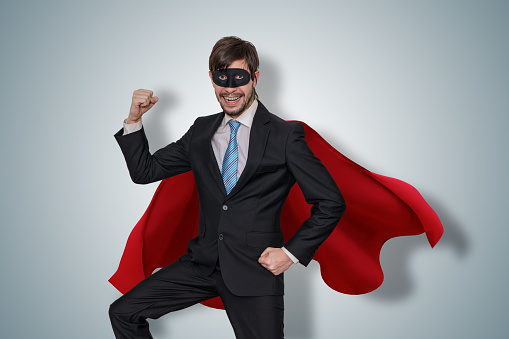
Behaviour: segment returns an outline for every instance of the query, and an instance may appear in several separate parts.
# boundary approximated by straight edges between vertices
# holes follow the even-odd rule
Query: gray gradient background
[[[207,73],[208,56],[213,45],[221,36],[237,35],[256,44],[261,60],[258,91],[263,104],[283,118],[305,120],[341,152],[372,171],[404,180],[415,186],[437,212],[443,222],[446,234],[433,250],[424,236],[395,238],[387,243],[380,254],[386,282],[375,292],[359,296],[342,295],[328,288],[319,277],[319,265],[314,261],[307,267],[293,265],[286,275],[286,338],[503,338],[509,334],[507,315],[508,294],[507,159],[509,1],[349,1],[235,2],[231,1],[145,2],[0,2],[2,155],[0,334],[0,338],[113,338],[107,313],[109,304],[121,295],[106,281],[116,269],[129,232],[145,210],[158,184],[143,186],[132,184],[120,151],[113,137],[128,113],[133,89],[151,88],[161,100],[144,119],[152,151],[182,136],[196,117],[219,111]],[[151,322],[155,338],[234,338],[225,312],[198,305]]]

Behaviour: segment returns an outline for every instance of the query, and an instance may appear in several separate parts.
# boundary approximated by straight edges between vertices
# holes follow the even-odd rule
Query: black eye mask
[[[243,86],[249,83],[250,79],[250,75],[248,71],[238,68],[230,68],[218,70],[212,73],[212,78],[214,83],[219,86],[222,87],[234,88]]]

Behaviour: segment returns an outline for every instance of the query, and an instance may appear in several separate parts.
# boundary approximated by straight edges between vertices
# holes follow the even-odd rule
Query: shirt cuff
[[[141,130],[142,126],[142,122],[141,120],[135,123],[131,124],[126,123],[126,119],[127,120],[126,118],[123,123],[123,135],[125,135]]]
[[[299,260],[293,255],[283,246],[281,249],[284,251],[295,264],[299,262]]]

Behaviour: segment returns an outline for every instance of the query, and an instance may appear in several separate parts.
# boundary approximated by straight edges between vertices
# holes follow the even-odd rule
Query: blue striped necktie
[[[230,138],[228,146],[223,160],[222,171],[222,178],[226,189],[227,195],[231,192],[237,181],[238,155],[238,149],[236,136],[240,123],[234,120],[230,120],[228,123],[230,127]]]

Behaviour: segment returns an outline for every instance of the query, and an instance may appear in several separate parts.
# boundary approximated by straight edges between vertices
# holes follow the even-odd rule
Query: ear
[[[213,72],[209,71],[209,76],[212,82],[213,82],[212,77],[212,73]]]
[[[256,87],[259,76],[259,70],[258,70],[256,71],[255,72],[253,82],[253,87]]]

